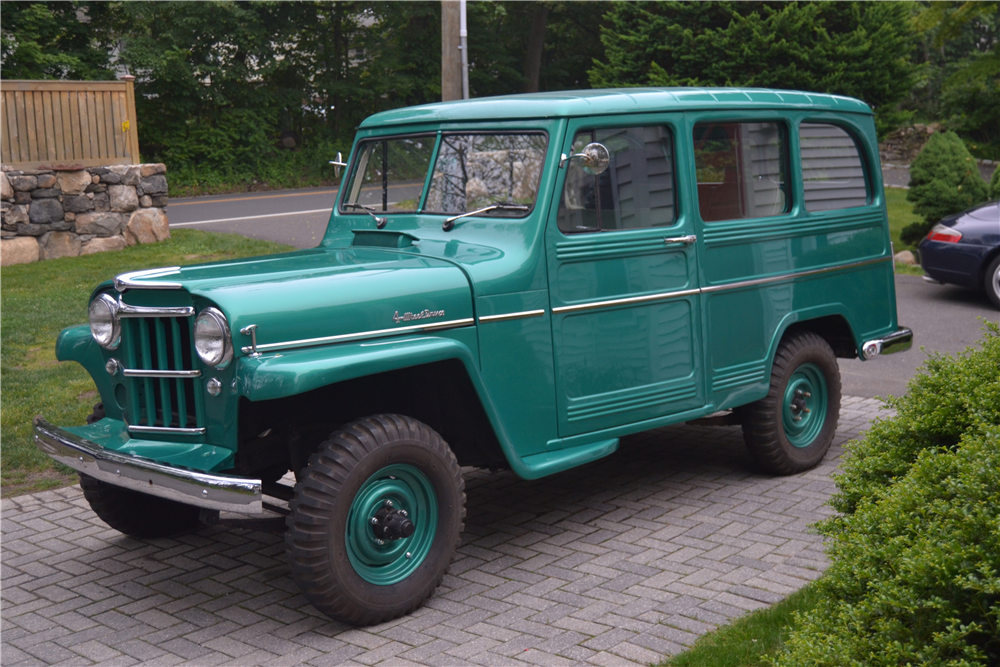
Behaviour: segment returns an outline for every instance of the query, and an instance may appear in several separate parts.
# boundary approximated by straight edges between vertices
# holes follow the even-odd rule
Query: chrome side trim
[[[201,370],[162,370],[140,369],[123,369],[123,375],[127,377],[152,378],[192,378],[201,376]]]
[[[701,290],[697,289],[690,289],[666,293],[662,293],[637,297],[633,297],[597,302],[558,307],[552,309],[554,314],[596,309],[615,306],[666,300],[685,297],[699,294]]]
[[[151,307],[135,306],[124,303],[120,296],[117,303],[118,309],[118,316],[124,318],[167,317],[182,317],[193,316],[195,312],[194,307]]]
[[[870,340],[863,343],[862,348],[862,355],[865,360],[871,359],[880,354],[891,354],[908,350],[912,347],[913,334],[912,330],[901,326],[897,331],[883,338]]]
[[[305,347],[325,344],[329,343],[354,341],[412,332],[448,329],[471,325],[475,323],[474,318],[465,318],[463,319],[378,330],[308,339],[297,340],[278,343],[264,344],[256,344],[256,352],[262,352],[300,347]],[[248,346],[240,348],[244,354],[251,354],[252,348]]]
[[[123,292],[127,289],[182,289],[182,283],[160,281],[154,282],[135,282],[141,278],[146,278],[151,279],[164,277],[179,272],[180,268],[178,265],[173,267],[166,267],[136,271],[118,275],[114,280],[114,285],[117,291]]]
[[[553,314],[589,310],[628,304],[650,302],[678,298],[705,293],[714,293],[729,290],[739,289],[778,282],[827,273],[847,270],[893,260],[890,256],[818,269],[814,269],[789,273],[780,275],[700,288],[635,297],[557,307],[552,309]]]
[[[215,510],[254,514],[262,513],[261,480],[214,473],[207,473],[174,467],[144,458],[106,449],[95,443],[51,425],[39,416],[34,421],[34,440],[37,447],[55,460],[99,480],[113,485],[186,504]]]
[[[546,313],[545,309],[541,309],[537,310],[527,311],[497,315],[481,316],[478,318],[480,323],[505,321],[542,316]]]
[[[130,433],[176,434],[181,435],[200,435],[206,432],[206,427],[190,428],[168,427],[162,427],[135,425],[126,424]]]
[[[892,256],[868,260],[864,260],[847,264],[795,272],[774,276],[712,286],[702,288],[701,292],[710,293],[728,290],[737,289],[790,280],[798,278],[846,270],[879,263],[892,261]]]

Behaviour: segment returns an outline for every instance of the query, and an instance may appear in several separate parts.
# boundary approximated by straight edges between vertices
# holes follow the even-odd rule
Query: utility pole
[[[442,89],[442,101],[458,100],[463,98],[462,74],[462,56],[460,31],[461,25],[461,11],[460,2],[453,0],[441,0],[442,28],[442,57],[441,61]]]

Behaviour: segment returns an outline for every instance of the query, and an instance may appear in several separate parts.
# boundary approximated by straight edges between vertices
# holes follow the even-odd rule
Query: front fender
[[[362,342],[304,349],[262,356],[258,358],[246,357],[240,360],[237,378],[240,393],[251,401],[262,401],[293,396],[336,383],[361,377],[444,360],[455,359],[461,361],[479,390],[481,385],[473,354],[469,348],[461,342],[448,338],[429,337],[396,341]]]
[[[462,362],[511,469],[522,478],[533,479],[541,476],[534,466],[525,463],[517,453],[492,401],[477,367],[474,354],[464,343],[453,339],[437,337],[377,342],[362,342],[326,347],[311,348],[253,358],[242,358],[237,373],[238,391],[250,401],[263,401],[296,395],[336,383],[378,373],[453,359]]]
[[[114,397],[114,386],[111,376],[106,372],[105,367],[108,355],[94,339],[87,323],[63,329],[58,336],[56,343],[56,358],[60,361],[73,361],[79,363],[88,371],[94,382],[103,402],[106,416],[122,420],[122,413]]]

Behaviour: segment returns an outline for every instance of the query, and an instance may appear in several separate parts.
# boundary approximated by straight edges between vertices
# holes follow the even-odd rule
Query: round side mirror
[[[608,168],[610,160],[610,154],[608,150],[604,145],[595,142],[586,145],[580,155],[583,162],[583,168],[585,172],[591,175],[598,175],[604,172]]]
[[[560,169],[569,161],[573,159],[581,159],[583,162],[583,170],[590,175],[598,175],[604,172],[608,168],[610,160],[610,154],[607,148],[601,144],[595,142],[586,145],[580,153],[570,155],[562,154],[559,164]]]

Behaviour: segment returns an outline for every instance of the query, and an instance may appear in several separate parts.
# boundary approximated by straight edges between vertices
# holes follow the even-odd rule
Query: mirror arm
[[[559,168],[563,168],[566,163],[575,158],[589,158],[588,154],[582,153],[572,154],[568,156],[564,153],[560,156]]]

